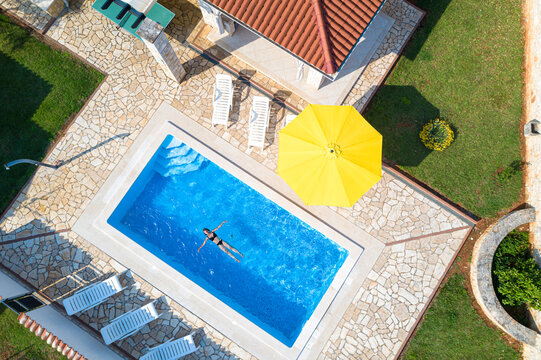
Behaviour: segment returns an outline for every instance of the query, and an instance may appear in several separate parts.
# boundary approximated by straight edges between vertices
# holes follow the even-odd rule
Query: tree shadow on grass
[[[403,54],[407,58],[414,61],[434,28],[437,24],[450,3],[451,3],[451,0],[418,0],[411,3],[426,11],[426,14],[421,23],[409,42]],[[423,56],[432,56],[432,54],[426,54]]]
[[[420,140],[419,133],[422,127],[426,122],[439,116],[441,112],[420,94],[416,88],[411,86],[397,86],[383,85],[378,90],[376,95],[366,109],[363,114],[367,121],[383,135],[383,157],[392,164],[408,166],[417,166],[432,152],[424,146]]]
[[[10,31],[9,36],[10,41],[6,44],[3,45],[3,51],[8,52],[12,52],[19,49],[23,47],[28,40],[30,38],[28,34],[28,30],[24,31]],[[20,26],[3,15],[0,17],[0,21],[2,27],[9,27],[20,28]]]
[[[4,164],[11,160],[21,158],[40,159],[47,148],[52,136],[32,120],[34,114],[51,91],[52,85],[42,78],[4,53],[0,50],[0,71],[3,79],[0,83],[0,108],[2,112],[0,119],[0,164]],[[9,176],[0,176],[0,188],[2,192],[0,196],[0,209],[3,209],[24,183],[34,170],[34,167],[19,167],[13,169]]]

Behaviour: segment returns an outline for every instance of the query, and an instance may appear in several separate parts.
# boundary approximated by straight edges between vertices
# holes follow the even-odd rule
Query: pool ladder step
[[[181,141],[176,138],[171,136],[170,138],[168,137],[161,146],[164,149],[168,149],[183,146],[185,146]]]
[[[157,159],[157,163],[161,165],[166,168],[169,168],[175,166],[179,166],[185,164],[190,163],[196,160],[198,153],[190,149],[185,154],[181,155],[166,157],[167,155],[160,154]]]
[[[166,158],[170,158],[174,157],[183,156],[192,150],[188,147],[186,146],[180,146],[178,147],[170,148],[164,151],[160,151],[160,156]]]
[[[162,146],[158,153],[158,156],[154,165],[154,170],[164,177],[167,177],[172,175],[183,174],[193,171],[198,170],[206,159],[192,149],[181,143],[174,144],[173,147],[171,143],[166,146]]]

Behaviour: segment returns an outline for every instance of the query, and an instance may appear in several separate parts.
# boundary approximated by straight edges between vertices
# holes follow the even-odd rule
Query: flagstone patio
[[[57,301],[86,284],[111,273],[126,270],[123,266],[70,229],[78,219],[153,114],[163,102],[168,103],[271,170],[275,170],[278,150],[278,131],[282,126],[285,115],[306,105],[306,101],[294,94],[286,94],[288,106],[274,100],[266,147],[262,150],[247,148],[248,112],[253,96],[278,94],[284,99],[284,89],[239,60],[197,40],[190,42],[200,31],[200,13],[195,2],[167,0],[162,4],[177,14],[166,31],[176,52],[189,74],[180,85],[168,79],[141,42],[117,29],[111,22],[90,8],[91,2],[78,0],[70,4],[72,9],[59,18],[47,32],[49,36],[108,75],[102,84],[48,156],[46,162],[63,161],[64,165],[58,170],[40,168],[0,221],[0,242],[6,242],[0,255],[2,264]],[[350,209],[338,208],[332,209],[386,246],[337,327],[333,330],[321,352],[320,359],[354,358],[367,359],[387,359],[396,357],[430,300],[474,222],[451,206],[427,193],[391,169],[386,168],[381,181]],[[201,350],[187,358],[226,359],[232,358],[255,359],[250,354],[134,273],[129,273],[124,280],[132,286],[121,295],[77,317],[92,328],[99,329],[109,320],[134,307],[159,298],[158,308],[167,314],[137,334],[120,342],[119,347],[134,357],[139,357],[145,347],[199,329],[195,340],[201,342]],[[346,99],[345,104],[351,104],[362,110],[421,18],[421,12],[402,0],[388,0],[382,11],[395,19],[393,27],[367,68]],[[249,76],[236,80],[236,95],[229,128],[210,126],[212,86],[215,74],[227,72],[199,53],[198,49],[206,49],[222,60],[225,66]],[[0,0],[1,7],[39,28],[43,28],[42,20],[26,0]],[[259,86],[249,85],[247,77]],[[60,230],[65,232],[38,236]],[[25,241],[12,241],[28,237]]]

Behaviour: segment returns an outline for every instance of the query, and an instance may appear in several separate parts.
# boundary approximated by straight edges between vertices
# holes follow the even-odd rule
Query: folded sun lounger
[[[85,311],[100,304],[115,294],[125,289],[127,287],[122,287],[118,279],[118,275],[115,275],[105,280],[88,286],[75,292],[74,295],[63,300],[63,305],[65,308],[68,315],[72,315],[78,312]]]
[[[102,336],[106,344],[108,345],[114,342],[125,338],[135,333],[148,323],[158,318],[159,316],[154,306],[154,301],[140,308],[132,310],[122,315],[111,321],[112,322],[100,330]]]
[[[192,353],[196,351],[200,347],[196,347],[192,337],[193,333],[192,333],[184,337],[174,340],[175,341],[169,340],[162,344],[149,349],[147,353],[138,360],[176,360],[182,357]]]
[[[254,96],[252,106],[250,110],[249,127],[249,132],[248,147],[255,146],[263,148],[264,147],[265,135],[268,128],[270,113],[270,102],[268,98],[259,96]]]
[[[232,80],[231,76],[224,74],[217,74],[213,93],[213,104],[212,125],[224,125],[227,127],[229,117],[229,113],[232,108],[233,92]]]

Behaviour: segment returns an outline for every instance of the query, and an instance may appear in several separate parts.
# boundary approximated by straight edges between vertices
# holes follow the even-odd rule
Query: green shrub
[[[541,310],[541,269],[538,268],[530,252],[530,246],[527,233],[514,230],[504,238],[495,253],[493,263],[493,273],[495,276],[495,287],[503,305],[518,306],[525,304],[537,310]]]
[[[523,162],[518,160],[514,160],[510,165],[505,168],[500,167],[497,172],[497,180],[503,183],[507,183],[516,175],[521,174],[523,170],[524,164]]]

